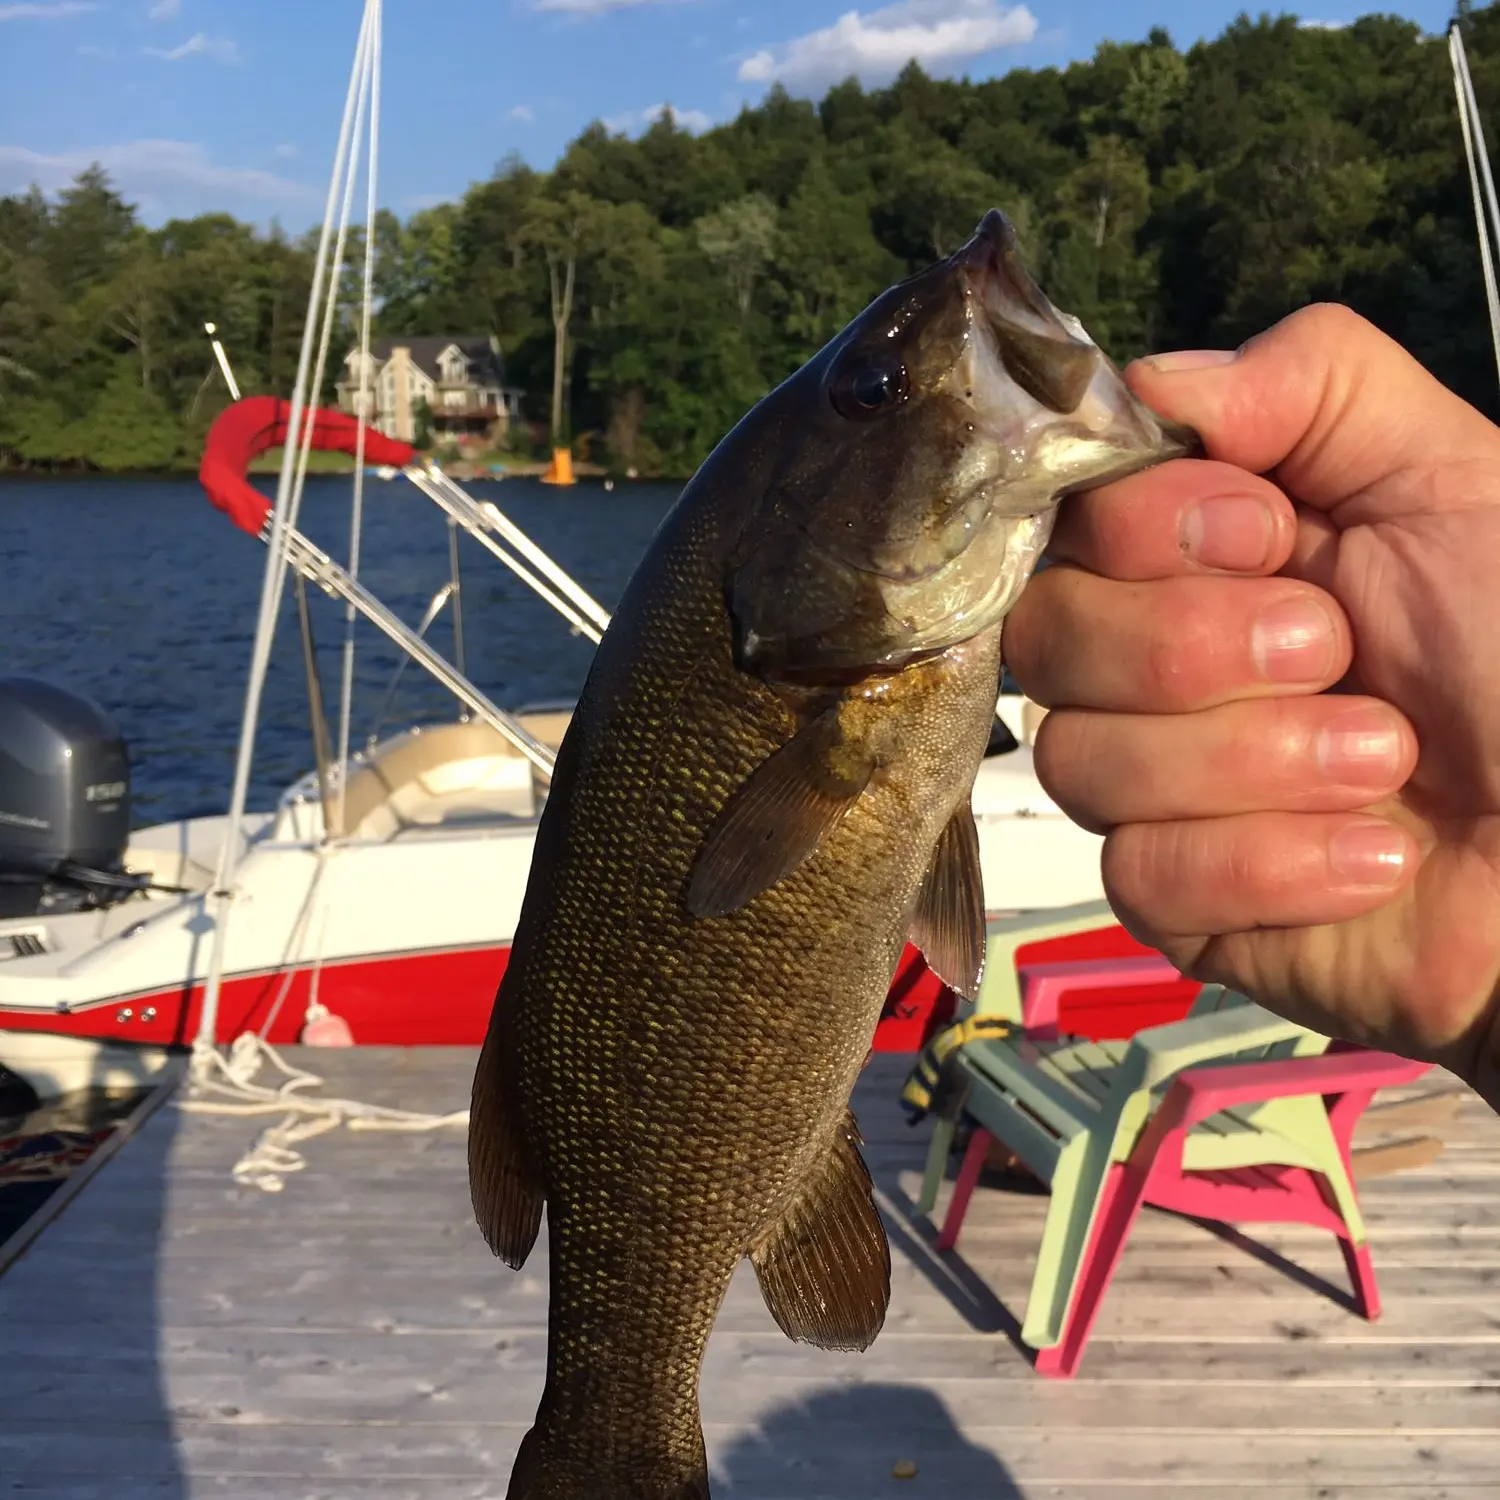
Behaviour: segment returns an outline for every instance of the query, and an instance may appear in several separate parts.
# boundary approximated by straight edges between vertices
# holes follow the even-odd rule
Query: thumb
[[[1236,351],[1198,351],[1150,356],[1131,365],[1125,375],[1135,393],[1161,415],[1186,423],[1199,431],[1211,456],[1258,474],[1274,472],[1286,489],[1300,502],[1328,512],[1356,494],[1387,516],[1419,508],[1475,503],[1474,480],[1442,495],[1409,483],[1385,488],[1385,481],[1414,478],[1453,463],[1490,462],[1494,473],[1473,478],[1494,483],[1500,503],[1500,430],[1426,371],[1402,347],[1353,311],[1337,304],[1314,304],[1295,312]]]

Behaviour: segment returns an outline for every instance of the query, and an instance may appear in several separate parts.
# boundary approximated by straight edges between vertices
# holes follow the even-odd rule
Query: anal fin
[[[823,1162],[806,1183],[784,1216],[749,1254],[772,1317],[790,1338],[828,1349],[863,1350],[871,1344],[883,1326],[890,1295],[890,1252],[886,1233],[874,1202],[872,1181],[858,1148],[860,1138],[852,1113],[847,1112]]]
[[[966,799],[953,815],[940,836],[922,886],[910,929],[911,940],[921,951],[930,969],[947,985],[967,999],[978,995],[985,954],[985,916],[978,836],[970,802]]]
[[[514,1269],[521,1269],[539,1233],[544,1199],[542,1184],[525,1148],[513,1088],[509,1083],[501,1010],[505,1003],[504,983],[477,1066],[472,1092],[468,1144],[468,1158],[471,1198],[477,1221],[492,1251]]]
[[[860,748],[841,741],[836,708],[817,717],[760,765],[731,799],[709,831],[692,869],[686,892],[686,904],[693,917],[721,915],[741,907],[796,869],[839,823],[865,789],[874,770],[874,758]]]

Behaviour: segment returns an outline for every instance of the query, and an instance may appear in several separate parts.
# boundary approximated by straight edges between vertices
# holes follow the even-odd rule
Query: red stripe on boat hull
[[[478,1046],[483,1040],[497,988],[511,951],[506,946],[375,957],[323,965],[316,975],[316,999],[347,1022],[358,1046]],[[187,1044],[197,1035],[203,992],[199,986],[133,994],[63,1015],[0,1009],[0,1029],[23,1029],[153,1044]],[[265,1038],[273,1044],[295,1044],[314,993],[314,970],[309,967],[225,979],[221,989],[218,1040],[226,1044],[246,1030],[260,1031],[273,1016]],[[928,1036],[952,1016],[952,996],[909,945],[903,956],[874,1042],[877,1051],[918,1051]]]

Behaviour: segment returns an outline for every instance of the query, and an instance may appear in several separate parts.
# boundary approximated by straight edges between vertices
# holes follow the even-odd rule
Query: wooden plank
[[[366,1370],[430,1379],[488,1378],[495,1370],[540,1371],[545,1364],[545,1334],[539,1328],[426,1330],[339,1330],[250,1326],[215,1330],[210,1338],[192,1329],[124,1328],[102,1341],[93,1329],[33,1327],[9,1331],[5,1343],[7,1362],[0,1365],[0,1392],[21,1396],[36,1382],[69,1380],[103,1370],[120,1383],[195,1379],[233,1370],[269,1379],[279,1371],[326,1370],[330,1379],[361,1381]],[[1200,1332],[1170,1343],[1095,1339],[1090,1345],[1082,1379],[1102,1387],[1143,1383],[1164,1394],[1171,1389],[1194,1391],[1208,1384],[1406,1388],[1496,1384],[1500,1379],[1500,1349],[1486,1344],[1300,1340],[1218,1341]],[[1052,1389],[1081,1389],[1038,1382],[1025,1358],[1004,1334],[914,1332],[881,1337],[865,1355],[831,1353],[788,1341],[776,1329],[753,1333],[715,1332],[709,1344],[705,1385],[753,1376],[866,1380],[896,1373],[924,1383],[943,1379],[983,1381],[1008,1392],[1016,1384]]]
[[[448,1356],[387,1362],[332,1359],[310,1347],[295,1359],[250,1364],[173,1360],[158,1382],[145,1367],[78,1369],[64,1374],[43,1365],[30,1381],[12,1375],[0,1380],[6,1422],[36,1433],[76,1425],[76,1410],[106,1411],[121,1427],[161,1422],[214,1424],[399,1423],[408,1428],[528,1424],[536,1411],[545,1372],[539,1346],[520,1362],[513,1352],[440,1351]],[[1486,1433],[1500,1417],[1500,1383],[1467,1381],[1425,1385],[1322,1384],[1314,1393],[1294,1382],[1224,1382],[1177,1382],[1178,1393],[1192,1392],[1170,1423],[1178,1432],[1380,1433]],[[1161,1383],[1151,1380],[1061,1383],[1039,1380],[1016,1360],[1007,1379],[992,1371],[964,1379],[945,1372],[928,1375],[920,1389],[941,1404],[942,1420],[965,1430],[1003,1418],[1007,1430],[1077,1431],[1154,1429],[1165,1424]],[[780,1403],[819,1401],[831,1390],[859,1393],[873,1431],[910,1423],[911,1387],[894,1359],[827,1359],[825,1370],[791,1378],[766,1359],[763,1373],[736,1368],[717,1355],[705,1370],[704,1420],[725,1427],[755,1423]],[[924,1426],[937,1426],[936,1408]]]
[[[376,1267],[307,1266],[287,1285],[284,1270],[255,1264],[237,1268],[234,1274],[181,1283],[170,1278],[155,1289],[154,1313],[169,1325],[207,1330],[264,1323],[270,1326],[369,1329],[391,1326],[437,1330],[477,1327],[495,1330],[544,1326],[548,1307],[543,1273],[473,1278],[449,1274],[439,1265],[425,1282]],[[1293,1283],[1281,1294],[1245,1296],[1228,1287],[1219,1295],[1191,1299],[1145,1291],[1105,1298],[1097,1327],[1101,1337],[1156,1339],[1158,1329],[1211,1329],[1221,1338],[1445,1341],[1500,1345],[1500,1303],[1477,1305],[1472,1297],[1404,1299],[1390,1303],[1378,1325],[1368,1325],[1325,1295]],[[952,1298],[934,1290],[908,1266],[898,1273],[914,1290],[894,1299],[884,1338],[924,1322],[939,1328],[976,1326],[964,1313],[971,1308],[982,1331],[1003,1325],[1008,1297],[1012,1317],[1021,1306],[1025,1288],[954,1282]],[[107,1328],[139,1317],[134,1305],[122,1306],[120,1281],[38,1287],[32,1295],[0,1304],[0,1329],[65,1321]],[[771,1324],[752,1277],[744,1274],[726,1300],[716,1326],[725,1331],[755,1331]],[[147,1291],[127,1292],[127,1303],[141,1302]]]
[[[497,1480],[444,1478],[432,1488],[413,1478],[306,1479],[300,1476],[217,1476],[212,1487],[213,1500],[409,1500],[430,1494],[434,1500],[498,1500],[503,1492]],[[817,1489],[786,1488],[789,1481],[776,1475],[758,1478],[741,1466],[733,1477],[735,1487],[725,1500],[878,1500],[882,1497],[934,1497],[938,1500],[1035,1500],[1006,1478],[977,1497],[953,1488],[936,1489],[930,1469],[919,1467],[915,1482],[834,1479]],[[1259,1500],[1268,1495],[1277,1500],[1482,1500],[1493,1500],[1494,1489],[1486,1483],[1372,1487],[1313,1481],[1294,1480],[1212,1490],[1213,1500]],[[1190,1476],[1164,1475],[1140,1481],[1072,1481],[1066,1492],[1067,1500],[1116,1500],[1120,1495],[1201,1494],[1200,1481]],[[46,1500],[121,1500],[118,1479],[29,1480],[7,1478],[6,1494],[44,1496]],[[131,1500],[183,1496],[182,1479],[175,1477],[130,1482]]]
[[[811,1493],[851,1493],[856,1483],[865,1497],[886,1481],[895,1460],[916,1461],[937,1494],[990,1496],[1006,1483],[1044,1487],[1109,1476],[1123,1484],[1159,1483],[1164,1473],[1212,1475],[1214,1484],[1306,1483],[1321,1476],[1364,1485],[1454,1482],[1500,1485],[1500,1447],[1491,1431],[1464,1434],[1300,1433],[1235,1442],[1216,1434],[1153,1430],[1038,1431],[993,1423],[957,1432],[949,1422],[927,1431],[913,1420],[882,1426],[864,1388],[848,1386],[765,1412],[754,1428],[705,1426],[711,1463],[737,1491],[740,1474],[778,1499],[803,1500]],[[178,1422],[170,1445],[156,1432],[108,1420],[40,1427],[19,1438],[0,1430],[0,1469],[8,1478],[43,1473],[73,1478],[126,1474],[149,1480],[185,1470],[201,1481],[230,1476],[409,1479],[429,1493],[450,1479],[504,1479],[526,1425],[411,1427],[403,1422],[275,1424]],[[938,1398],[908,1387],[910,1413],[932,1413]]]

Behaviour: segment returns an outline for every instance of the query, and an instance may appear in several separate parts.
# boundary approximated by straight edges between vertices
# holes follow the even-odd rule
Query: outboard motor
[[[122,865],[130,830],[130,772],[126,744],[114,720],[96,703],[33,677],[0,678],[0,917],[8,918],[82,910],[110,905],[141,888],[144,882],[125,873]]]

